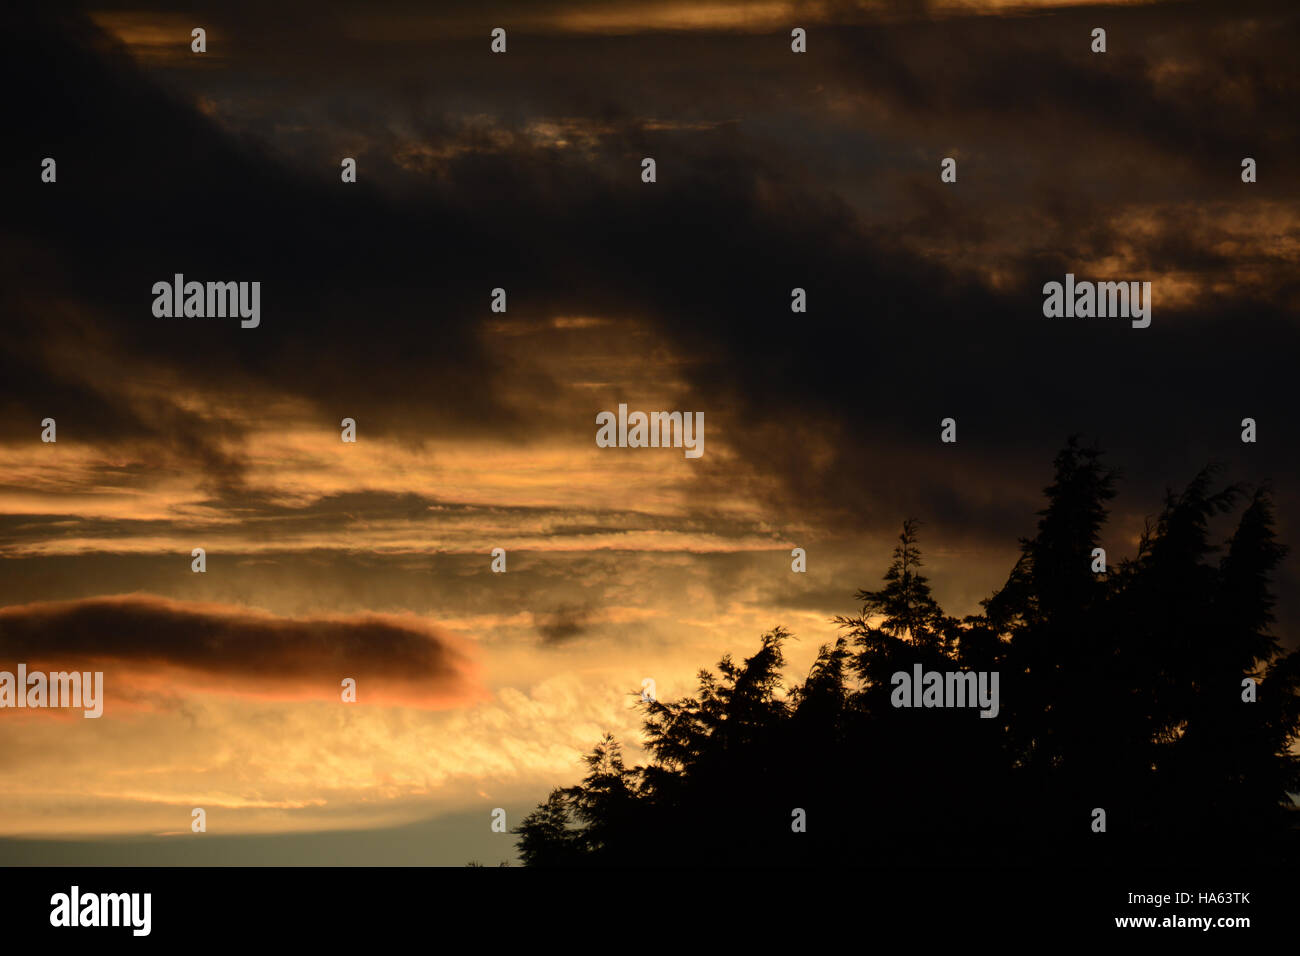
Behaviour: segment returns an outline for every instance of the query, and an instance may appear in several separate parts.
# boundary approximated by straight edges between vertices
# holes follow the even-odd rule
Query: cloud
[[[430,708],[460,706],[478,697],[477,667],[466,644],[412,615],[365,614],[291,618],[229,605],[181,602],[140,594],[68,601],[30,603],[0,608],[0,658],[33,666],[43,662],[81,669],[105,669],[110,706],[114,689],[123,685],[220,690],[281,699],[340,699],[343,678],[356,679],[358,703],[395,703]]]
[[[26,240],[18,339],[0,349],[4,434],[31,441],[35,421],[57,410],[61,429],[160,453],[213,482],[213,507],[250,507],[248,438],[262,418],[334,427],[343,414],[359,419],[365,434],[404,442],[537,441],[633,389],[627,368],[639,360],[709,418],[711,450],[725,441],[733,457],[707,456],[694,470],[693,497],[743,488],[782,526],[801,521],[851,533],[889,529],[906,513],[926,518],[937,534],[999,536],[1037,498],[1051,454],[1069,432],[1096,436],[1125,468],[1141,501],[1219,457],[1247,481],[1272,478],[1284,499],[1297,472],[1295,422],[1271,415],[1270,441],[1245,449],[1234,435],[1243,414],[1288,407],[1289,358],[1300,346],[1296,322],[1295,87],[1284,78],[1297,24],[1284,4],[1254,0],[1245,19],[1209,3],[1115,10],[1108,54],[1086,51],[1094,10],[1057,10],[1037,16],[931,18],[926,4],[900,4],[883,22],[835,5],[806,57],[791,54],[782,36],[723,32],[619,36],[550,32],[486,66],[484,50],[428,21],[438,58],[416,44],[361,43],[349,18],[327,18],[287,72],[263,40],[235,30],[238,67],[144,72],[86,22],[37,23],[14,33],[5,68],[56,58],[65,69],[18,104],[19,137],[71,156],[56,190],[42,189],[20,151],[4,158],[20,189],[10,217]],[[254,333],[204,320],[153,321],[141,295],[174,267],[265,280],[264,323]],[[1156,281],[1152,329],[1042,319],[1041,283],[1080,270]],[[560,315],[596,315],[608,324],[518,351],[502,346],[486,292],[499,285],[510,290],[510,322],[542,324]],[[356,189],[338,184],[335,158],[343,148],[368,150]],[[962,158],[958,185],[939,184],[936,159],[950,148]],[[296,5],[267,13],[269,36],[299,29]],[[580,367],[555,361],[598,334],[604,349]],[[1236,173],[1245,150],[1270,174],[1247,188]],[[958,417],[959,446],[938,446],[938,420]],[[807,288],[810,312],[793,319],[787,307],[792,286]],[[167,234],[139,210],[156,207],[185,225]],[[660,182],[639,183],[639,157],[659,157]],[[566,398],[578,376],[592,385],[586,410]],[[628,71],[626,63],[674,63],[674,70]],[[110,243],[83,223],[114,223]],[[654,336],[617,339],[633,321]],[[164,386],[126,391],[123,378]],[[79,307],[44,309],[61,296]]]
[[[534,625],[541,638],[544,645],[553,645],[562,643],[584,634],[590,626],[593,607],[565,604],[547,612],[533,613]]]

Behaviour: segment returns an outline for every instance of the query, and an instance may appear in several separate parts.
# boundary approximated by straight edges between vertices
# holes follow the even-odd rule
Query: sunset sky
[[[103,670],[104,718],[50,710],[0,710],[0,863],[493,863],[514,857],[513,837],[489,830],[493,807],[513,825],[553,788],[581,778],[581,754],[611,730],[638,760],[636,696],[648,676],[662,699],[694,691],[696,670],[754,650],[763,630],[789,627],[790,678],[800,680],[860,588],[877,585],[904,517],[917,517],[931,585],[948,614],[969,615],[1004,580],[1035,521],[1055,452],[1073,432],[1098,442],[1123,476],[1105,541],[1111,563],[1130,555],[1165,491],[1219,460],[1225,480],[1272,484],[1282,542],[1300,547],[1296,363],[1300,350],[1300,82],[1295,67],[1300,11],[1293,2],[1094,3],[525,0],[364,3],[225,0],[176,13],[172,4],[128,2],[5,15],[0,66],[11,94],[0,219],[0,668]],[[1065,276],[1152,282],[1153,323],[1043,317],[1042,285]],[[704,412],[704,453],[595,446],[597,412],[628,408]],[[199,281],[261,281],[261,320],[154,317],[151,286],[178,273]],[[1280,569],[1277,634],[1288,649],[1300,643],[1300,566],[1293,554]],[[808,313],[790,313],[792,288],[807,289]],[[939,422],[956,418],[958,443],[941,444]],[[191,808],[207,810],[207,833],[190,833]],[[957,183],[939,181],[942,158],[957,159]],[[357,704],[340,701],[342,678],[357,679]],[[357,183],[340,182],[342,158],[357,159]],[[791,573],[793,547],[807,549],[807,574]],[[507,30],[507,53],[489,51],[492,28]],[[792,28],[807,30],[807,54],[791,53]],[[1241,182],[1242,158],[1258,161],[1258,183]],[[207,30],[207,53],[190,52],[192,28]],[[42,158],[57,159],[57,182],[40,182]],[[1258,420],[1258,443],[1239,440],[1246,416]],[[342,418],[356,419],[357,443],[340,441]],[[1107,53],[1089,51],[1096,26],[1107,29]],[[506,549],[508,573],[491,572],[492,549]],[[657,160],[657,182],[641,182],[642,158]],[[207,572],[190,571],[194,547],[207,549]],[[57,420],[57,443],[40,441],[44,418]],[[489,309],[495,287],[507,290],[505,314]]]

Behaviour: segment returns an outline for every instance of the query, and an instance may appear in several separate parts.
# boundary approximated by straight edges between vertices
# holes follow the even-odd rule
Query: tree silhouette
[[[555,789],[543,804],[528,814],[514,832],[520,836],[517,845],[522,862],[527,866],[561,866],[574,865],[583,861],[584,849],[581,832],[574,826],[564,790]]]
[[[822,646],[804,681],[785,687],[783,645],[792,636],[780,626],[763,635],[757,652],[738,663],[724,655],[716,671],[701,670],[695,695],[674,701],[642,701],[647,765],[627,769],[618,742],[607,734],[587,757],[588,774],[577,786],[556,790],[515,830],[524,864],[535,866],[656,864],[949,864],[958,866],[1026,862],[1284,860],[1295,855],[1297,810],[1289,794],[1300,790],[1300,652],[1285,654],[1270,628],[1274,619],[1270,577],[1286,550],[1276,539],[1269,491],[1215,486],[1216,469],[1204,468],[1180,493],[1167,492],[1161,512],[1142,534],[1134,557],[1097,567],[1118,474],[1102,465],[1100,451],[1071,439],[1057,456],[1035,535],[1026,540],[1005,584],[982,603],[983,613],[958,620],[943,613],[923,573],[917,521],[906,520],[880,589],[858,591],[859,614],[834,619],[842,633]],[[892,701],[895,674],[924,671],[999,673],[1000,713],[988,720],[967,709],[896,707]],[[1245,499],[1246,503],[1222,547],[1215,545],[1211,528]],[[1107,811],[1104,836],[1090,826],[1097,807]],[[1245,699],[1254,680],[1257,701]]]

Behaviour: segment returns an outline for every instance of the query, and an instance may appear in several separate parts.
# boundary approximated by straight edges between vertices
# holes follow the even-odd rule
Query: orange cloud
[[[355,679],[358,703],[396,703],[433,710],[460,706],[480,698],[477,667],[466,644],[413,615],[366,614],[292,618],[230,605],[179,602],[147,594],[28,604],[0,608],[0,661],[26,662],[31,670],[50,664],[105,671],[106,709],[113,706],[115,693],[129,700],[144,693],[205,689],[283,700],[340,699],[342,680]]]

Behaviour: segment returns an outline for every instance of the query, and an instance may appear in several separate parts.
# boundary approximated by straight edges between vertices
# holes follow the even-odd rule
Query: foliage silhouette
[[[1284,653],[1270,630],[1274,600],[1268,579],[1286,551],[1276,540],[1269,491],[1215,486],[1215,468],[1204,469],[1179,493],[1168,492],[1161,513],[1144,531],[1135,556],[1101,572],[1093,566],[1118,475],[1101,464],[1101,452],[1071,439],[1058,455],[1035,536],[1021,541],[1021,553],[1004,586],[982,603],[983,613],[958,620],[942,613],[921,570],[917,521],[906,520],[880,590],[858,592],[860,614],[836,619],[842,634],[821,648],[804,683],[783,687],[783,645],[792,636],[780,626],[762,636],[758,652],[738,663],[725,655],[716,672],[700,671],[696,696],[674,701],[642,701],[648,765],[626,768],[619,743],[607,734],[587,758],[588,774],[577,786],[555,790],[515,831],[522,861],[532,866],[867,864],[973,866],[1039,863],[1282,861],[1296,857],[1300,763],[1293,751],[1300,728],[1300,652]],[[974,709],[895,708],[890,677],[917,664],[927,671],[998,671],[1001,709],[994,719],[980,719]],[[1211,524],[1246,503],[1223,549],[1212,544]],[[1106,832],[1093,832],[1093,809],[1106,810]],[[1257,702],[1243,701],[1245,679],[1257,680]],[[806,832],[795,832],[796,809],[806,813]]]

